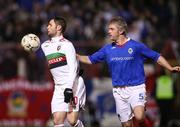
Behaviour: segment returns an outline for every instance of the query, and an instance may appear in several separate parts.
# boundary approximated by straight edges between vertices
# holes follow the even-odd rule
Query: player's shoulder
[[[50,40],[48,40],[44,41],[41,45],[42,49],[43,48],[47,47],[48,44],[49,46]]]
[[[66,38],[64,38],[59,41],[61,42],[65,42],[69,44],[72,44],[72,42]]]
[[[132,44],[136,46],[139,46],[144,45],[142,42],[131,39],[129,40],[130,44]]]
[[[102,48],[109,48],[113,46],[114,46],[114,42],[109,42],[105,44]]]
[[[129,39],[128,41],[131,43],[137,44],[140,43],[140,42],[130,38]]]
[[[62,42],[63,45],[67,47],[70,46],[70,47],[74,47],[73,43],[69,40],[65,38],[64,38],[61,40],[59,41]]]
[[[148,46],[146,44],[140,41],[132,40],[131,38],[131,41],[130,46],[131,46],[137,49],[141,49],[139,50],[146,48]]]

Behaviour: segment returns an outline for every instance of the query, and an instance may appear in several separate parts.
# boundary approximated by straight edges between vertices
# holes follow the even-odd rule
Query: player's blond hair
[[[114,17],[109,21],[108,25],[112,24],[116,24],[120,27],[118,28],[124,32],[122,33],[126,35],[127,33],[127,24],[124,18],[123,18],[119,16],[115,17]]]

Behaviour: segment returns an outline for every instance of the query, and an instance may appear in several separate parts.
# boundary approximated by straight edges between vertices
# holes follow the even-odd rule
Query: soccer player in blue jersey
[[[77,54],[77,57],[82,63],[93,64],[101,62],[106,62],[108,66],[112,79],[113,91],[113,95],[115,99],[116,107],[116,111],[119,118],[121,122],[123,127],[132,127],[133,125],[132,118],[135,117],[138,122],[140,126],[146,126],[145,120],[145,114],[146,92],[145,85],[144,60],[147,58],[149,58],[156,62],[167,69],[172,72],[180,72],[180,66],[173,67],[169,64],[165,58],[158,53],[152,50],[142,43],[136,41],[131,39],[126,36],[127,30],[127,24],[122,17],[115,17],[110,20],[108,27],[108,34],[110,39],[112,43],[106,45],[92,55],[86,56]]]

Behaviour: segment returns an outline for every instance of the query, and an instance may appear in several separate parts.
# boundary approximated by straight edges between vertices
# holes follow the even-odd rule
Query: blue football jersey
[[[99,50],[93,54],[89,56],[88,56],[90,60],[93,64],[96,63],[102,62],[106,62],[108,66],[112,78],[112,82],[113,86],[132,86],[139,85],[143,83],[145,83],[144,62],[145,58],[149,58],[155,61],[159,58],[160,54],[154,51],[149,48],[144,44],[140,42],[135,41],[131,39],[129,39],[124,45],[120,46],[115,43],[107,44]]]

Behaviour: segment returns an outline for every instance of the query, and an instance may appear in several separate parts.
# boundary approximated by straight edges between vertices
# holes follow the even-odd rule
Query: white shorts
[[[77,104],[72,106],[70,103],[65,103],[64,100],[64,91],[66,87],[62,85],[55,85],[54,91],[51,103],[51,109],[52,113],[60,111],[70,112],[73,111],[79,111],[80,108],[84,108],[86,99],[86,94],[85,85],[82,77],[79,77],[77,81],[77,83],[75,83],[73,87],[73,91],[74,99],[76,103]]]
[[[139,105],[145,106],[146,100],[146,93],[145,84],[141,84],[143,85],[133,86],[129,86],[119,87],[113,88],[113,95],[115,99],[116,107],[116,113],[117,113],[119,118],[121,122],[125,122],[129,120],[134,116],[133,111],[134,107],[138,106]]]

